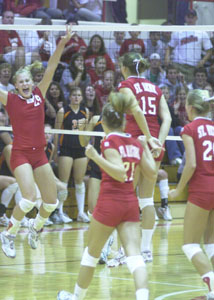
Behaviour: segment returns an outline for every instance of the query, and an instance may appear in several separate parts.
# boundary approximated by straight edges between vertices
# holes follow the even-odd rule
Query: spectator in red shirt
[[[42,6],[43,1],[39,0],[18,0],[18,2],[14,0],[5,0],[5,10],[10,10],[14,12],[14,13],[18,15],[27,17],[32,16],[38,18],[42,18],[46,17],[56,19],[61,19],[62,17],[62,12],[60,9],[56,8],[47,8]]]
[[[67,43],[65,47],[62,55],[60,61],[67,64],[69,67],[69,63],[70,65],[72,55],[78,52],[83,53],[87,50],[86,49],[87,46],[84,40],[81,37],[80,38],[76,32],[71,38],[68,43]],[[57,44],[58,44],[60,40],[60,36],[57,40]]]
[[[115,70],[115,66],[110,57],[107,53],[105,48],[105,44],[103,39],[100,35],[96,34],[91,37],[91,38],[88,46],[84,56],[85,56],[85,62],[86,68],[87,70],[94,69],[95,67],[94,63],[97,56],[101,56],[105,57],[107,65],[107,69],[110,70]]]
[[[95,59],[95,69],[88,70],[88,74],[90,75],[91,79],[91,84],[95,86],[98,85],[102,85],[104,77],[104,73],[106,70],[106,61],[105,57],[101,56],[97,56]]]
[[[107,101],[108,99],[109,94],[114,90],[114,73],[112,70],[108,70],[104,72],[104,76],[103,83],[102,85],[98,85],[95,89],[97,98],[100,106],[100,110],[102,110],[102,108]]]
[[[139,34],[140,36],[140,31],[132,31],[128,33],[132,37],[128,39],[125,39],[121,46],[119,53],[120,57],[121,56],[128,52],[139,52],[140,54],[144,54],[145,52],[145,46],[143,40],[138,38]]]
[[[0,33],[0,41],[1,39],[0,48],[0,54],[4,55],[3,56],[3,59],[9,63],[16,69],[17,69],[22,66],[30,64],[33,60],[38,60],[40,59],[39,54],[34,53],[30,52],[25,53],[25,49],[21,40],[17,32],[13,30],[1,30]],[[11,11],[5,11],[2,16],[2,24],[4,24],[9,25],[14,24],[14,13]]]

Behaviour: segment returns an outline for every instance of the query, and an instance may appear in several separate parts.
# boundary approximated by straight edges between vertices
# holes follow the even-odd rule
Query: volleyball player
[[[206,117],[210,109],[210,100],[214,100],[214,98],[209,98],[208,91],[202,90],[191,90],[187,96],[186,105],[186,109],[190,123],[185,125],[181,133],[185,148],[186,158],[185,166],[182,173],[181,177],[176,189],[170,190],[169,197],[173,199],[179,196],[184,188],[189,182],[188,189],[188,199],[184,219],[184,243],[182,248],[187,258],[191,261],[205,284],[207,284],[209,291],[206,299],[214,300],[214,271],[213,273],[214,260],[214,183],[214,122],[210,119]],[[204,234],[204,246],[205,254],[200,245],[203,236]],[[211,266],[210,259],[212,263]]]
[[[120,112],[116,112],[109,102],[103,107],[102,118],[102,125],[107,137],[102,141],[101,148],[102,155],[99,155],[92,145],[87,146],[86,151],[86,155],[96,163],[102,169],[102,177],[100,193],[93,215],[89,230],[88,241],[88,246],[85,250],[82,259],[78,280],[75,286],[74,295],[64,291],[58,293],[58,300],[80,300],[84,299],[87,289],[92,279],[95,267],[99,259],[102,248],[114,229],[117,229],[119,235],[127,256],[127,264],[129,271],[133,274],[135,283],[136,295],[137,300],[143,299],[148,300],[149,296],[146,267],[140,252],[140,230],[138,201],[134,190],[133,179],[135,175],[136,168],[140,169],[150,179],[156,176],[155,167],[155,163],[147,145],[146,141],[144,141],[144,149],[138,140],[123,132],[125,125],[124,113],[126,110],[126,105],[122,107]],[[117,93],[117,100],[120,104],[129,104],[130,99],[121,93]]]
[[[77,221],[86,223],[90,221],[87,215],[84,211],[85,197],[85,190],[84,177],[86,172],[87,164],[87,159],[85,155],[85,148],[81,146],[77,135],[61,135],[60,140],[60,146],[58,168],[59,178],[63,183],[66,190],[69,182],[71,171],[73,167],[73,174],[75,186],[75,194],[77,203],[78,211]],[[55,128],[59,129],[61,128],[69,130],[77,130],[79,125],[83,122],[84,123],[88,123],[89,114],[89,110],[81,104],[83,98],[81,88],[77,87],[73,87],[71,90],[69,100],[69,104],[62,107],[57,113],[55,124]],[[54,143],[57,150],[58,147],[58,136],[55,136]]]
[[[53,173],[44,150],[46,143],[44,132],[44,97],[51,81],[66,43],[71,37],[71,27],[67,27],[67,31],[66,35],[62,37],[60,42],[56,50],[49,60],[47,68],[41,81],[33,90],[33,83],[30,71],[31,66],[24,67],[18,70],[14,76],[14,81],[17,93],[11,93],[0,90],[0,100],[6,107],[13,129],[14,138],[11,159],[11,166],[22,194],[22,198],[18,205],[15,206],[7,229],[1,233],[1,237],[2,249],[7,257],[15,258],[16,252],[14,244],[14,240],[18,232],[21,221],[27,212],[29,212],[35,205],[36,191],[34,179],[36,181],[42,196],[43,202],[37,215],[35,220],[30,220],[29,227],[28,242],[32,249],[36,249],[38,244],[38,235],[50,214],[58,205],[56,186]]]
[[[171,118],[167,103],[160,89],[148,80],[139,75],[148,68],[148,64],[146,60],[142,58],[141,54],[134,52],[128,52],[120,60],[121,71],[125,79],[119,84],[118,88],[120,92],[125,94],[132,99],[132,103],[131,108],[126,116],[127,121],[125,131],[129,133],[136,138],[143,133],[143,134],[147,136],[145,129],[136,117],[136,113],[133,111],[133,107],[139,111],[144,115],[150,132],[152,136],[159,139],[161,145],[163,145],[168,134],[171,122]],[[141,250],[146,262],[149,262],[153,260],[151,250],[151,243],[155,221],[155,212],[153,195],[156,182],[161,161],[164,154],[163,149],[160,155],[156,153],[156,176],[152,182],[144,177],[139,181],[139,205],[142,212],[142,241]],[[116,101],[111,101],[114,108],[119,111],[119,103]],[[161,125],[159,125],[159,118],[161,121]],[[167,185],[166,188],[168,188],[168,183],[164,183]]]

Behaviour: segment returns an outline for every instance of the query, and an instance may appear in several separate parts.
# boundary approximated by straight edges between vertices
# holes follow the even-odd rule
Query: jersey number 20
[[[208,140],[206,140],[203,142],[203,146],[206,147],[205,151],[203,153],[203,160],[206,161],[212,161],[214,157],[214,143]]]

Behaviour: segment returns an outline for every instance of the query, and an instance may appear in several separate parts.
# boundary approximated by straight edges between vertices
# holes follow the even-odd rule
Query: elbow
[[[126,176],[127,178],[125,169],[121,171],[118,177],[118,181],[122,183],[124,183],[126,180]]]
[[[190,170],[193,174],[196,168],[196,162],[192,162],[188,167],[189,171]]]

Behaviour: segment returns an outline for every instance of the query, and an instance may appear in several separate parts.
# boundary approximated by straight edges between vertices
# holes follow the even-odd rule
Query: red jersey
[[[1,39],[0,48],[0,53],[2,54],[6,53],[5,50],[6,47],[23,47],[23,45],[19,36],[17,32],[16,31],[12,31],[0,30],[0,41]]]
[[[25,99],[19,95],[15,94],[9,92],[7,102],[6,108],[8,113],[13,130],[14,138],[13,145],[13,149],[18,150],[22,150],[36,148],[44,148],[46,144],[46,141],[44,133],[44,115],[45,117],[44,102],[45,102],[41,92],[37,86],[33,91],[31,99]]]
[[[97,54],[88,55],[83,56],[85,57],[85,65],[87,70],[94,69],[95,67],[95,63],[94,65],[95,59],[95,58],[99,56],[103,56],[106,60],[106,70],[111,70],[115,71],[115,67],[114,64],[111,59],[109,55],[107,53],[103,55]]]
[[[140,163],[143,151],[143,148],[139,141],[131,137],[131,135],[123,133],[111,133],[101,142],[101,152],[104,158],[105,157],[104,152],[107,149],[116,149],[120,154],[122,158],[126,171],[126,182],[122,183],[114,179],[110,176],[104,171],[102,169],[102,176],[101,187],[98,201],[105,201],[106,198],[115,199],[115,201],[133,201],[133,197],[137,202],[137,198],[134,191],[133,182],[134,174],[136,167]]]
[[[122,88],[127,88],[131,89],[137,100],[145,116],[151,135],[158,138],[160,127],[158,120],[159,110],[159,104],[162,94],[162,92],[160,88],[149,81],[149,80],[135,76],[131,76],[125,80],[120,83],[118,87],[119,91]],[[127,114],[126,117],[126,127],[125,131],[136,137],[142,134],[141,130],[137,124],[133,115]]]
[[[192,177],[189,182],[189,186],[188,188],[189,192],[201,192],[214,193],[214,122],[206,118],[198,117],[193,121],[189,124],[185,125],[181,132],[181,135],[185,134],[192,137],[194,142],[195,149],[196,155],[196,168],[194,173]]]
[[[128,52],[138,52],[142,54],[146,53],[145,52],[145,47],[144,43],[142,39],[132,40],[134,39],[126,39],[122,44],[119,53],[120,57],[121,56]]]

